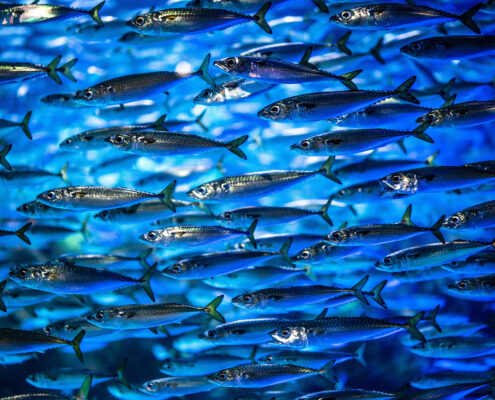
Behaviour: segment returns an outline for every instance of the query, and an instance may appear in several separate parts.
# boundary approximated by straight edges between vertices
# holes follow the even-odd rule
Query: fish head
[[[397,258],[391,255],[387,255],[382,259],[376,262],[375,264],[375,268],[379,270],[385,271],[389,271],[394,270],[395,267],[397,263]]]
[[[309,246],[309,247],[303,249],[291,257],[291,261],[294,263],[305,263],[309,262],[314,258],[317,256],[316,252],[313,246]]]
[[[145,382],[138,387],[139,391],[140,391],[147,394],[154,395],[158,393],[159,393],[163,386],[162,383],[155,380],[151,380]]]
[[[433,110],[427,113],[416,119],[416,123],[421,124],[423,124],[427,123],[433,126],[437,125],[441,122],[443,118],[443,114],[442,110],[438,109],[437,110]]]
[[[18,207],[17,207],[16,211],[27,217],[33,217],[37,216],[36,207],[36,202],[34,201],[30,201],[32,202],[25,203]]]
[[[194,271],[195,268],[199,268],[198,264],[194,262],[186,260],[182,260],[174,264],[163,269],[162,272],[165,276],[172,278],[176,278],[178,279],[182,276],[186,276],[190,271]]]
[[[134,140],[133,140],[135,136],[134,135],[122,134],[118,134],[105,138],[104,141],[112,146],[117,149],[123,151],[127,151],[131,149]]]
[[[83,90],[77,91],[73,99],[78,103],[90,106],[102,106],[107,104],[107,100],[111,100],[111,97],[113,97],[113,89],[110,87],[106,87],[103,85],[96,85]]]
[[[60,188],[58,189],[54,189],[46,191],[38,195],[36,199],[37,200],[46,205],[56,207],[62,208],[66,203],[66,196],[67,194],[65,188]]]
[[[30,266],[27,265],[23,266],[19,266],[10,271],[9,278],[19,284],[30,287],[38,282],[42,282],[45,277],[48,278],[49,270],[43,265],[32,265]]]
[[[428,347],[429,347],[427,342],[419,342],[411,347],[411,352],[413,352],[415,354],[425,354],[427,351]]]
[[[119,329],[125,327],[125,323],[129,320],[136,314],[134,311],[128,310],[120,309],[116,307],[113,307],[100,310],[85,317],[89,323],[102,328]]]
[[[369,7],[363,6],[365,7],[358,7],[350,9],[347,9],[341,12],[330,17],[330,21],[338,25],[346,27],[366,26],[368,21],[372,18],[373,10]]]
[[[111,310],[100,310],[96,312],[86,316],[86,320],[90,323],[96,326],[101,327],[107,327],[106,322],[110,320],[110,318]]]
[[[279,101],[271,104],[265,107],[257,113],[258,117],[266,120],[281,121],[288,119],[290,115],[290,109],[283,101]]]
[[[428,47],[425,41],[414,41],[400,48],[401,53],[405,54],[410,57],[415,58],[419,58],[423,56],[428,50],[427,49]]]
[[[152,31],[159,27],[157,18],[157,14],[153,13],[149,13],[136,16],[130,20],[126,21],[125,23],[129,28],[135,32],[139,33],[143,33]],[[166,17],[164,17],[164,22],[166,22]]]
[[[201,201],[216,200],[221,199],[222,185],[215,182],[208,182],[210,183],[205,183],[192,189],[186,193],[189,197]]]
[[[41,388],[44,388],[46,383],[50,381],[55,381],[57,377],[52,377],[51,375],[40,372],[36,372],[26,376],[26,381],[33,386]]]
[[[118,213],[117,209],[113,210],[114,209],[110,209],[108,210],[103,210],[95,214],[94,217],[95,219],[99,219],[100,221],[107,222],[111,221],[116,214],[118,214]]]
[[[261,305],[263,299],[261,293],[257,292],[249,292],[244,294],[234,297],[231,302],[236,306],[247,310],[251,310],[256,308]]]
[[[457,294],[461,294],[466,293],[474,289],[475,285],[472,280],[466,279],[460,279],[448,285],[448,289],[449,291]]]
[[[168,230],[164,229],[162,230],[152,230],[145,233],[139,236],[139,240],[149,245],[155,246],[158,245],[164,245],[168,244],[167,237],[169,238],[171,236],[167,234]]]
[[[214,61],[213,64],[225,72],[229,74],[236,75],[243,75],[247,74],[251,71],[251,67],[252,63],[250,61],[251,57],[228,57],[218,60]]]
[[[225,90],[222,86],[219,86],[215,88],[213,87],[207,88],[201,91],[194,99],[194,103],[207,105],[208,104],[222,103],[227,100]]]
[[[288,347],[297,348],[303,348],[308,346],[308,337],[306,328],[302,326],[296,326],[292,327],[286,327],[277,329],[269,333],[272,338],[271,344]]]
[[[379,181],[383,191],[382,196],[390,197],[394,198],[406,196],[415,194],[418,190],[419,183],[417,175],[413,173],[403,172],[396,173],[390,174],[383,178]]]
[[[225,369],[209,375],[207,377],[208,381],[216,385],[221,386],[231,386],[233,381],[234,382],[239,379],[238,374],[235,373],[235,369]]]
[[[167,358],[160,368],[160,372],[161,372],[168,375],[173,375],[176,371],[176,363],[172,360]]]
[[[272,364],[277,364],[278,355],[275,353],[271,354],[267,354],[256,359],[258,360],[255,360],[259,362],[259,363]]]
[[[332,232],[325,236],[324,236],[323,240],[326,242],[336,245],[342,244],[348,242],[351,236],[349,233],[349,231],[345,229],[340,229],[342,230],[337,230]]]
[[[315,140],[310,138],[309,139],[305,139],[291,145],[289,149],[294,150],[300,153],[305,154],[309,153],[313,150],[315,150]]]
[[[444,219],[444,221],[442,225],[443,228],[450,229],[458,229],[462,228],[467,221],[467,216],[466,214],[462,212],[458,212]]]
[[[229,211],[225,211],[216,216],[215,219],[224,225],[233,226],[238,222],[235,214],[233,212]]]

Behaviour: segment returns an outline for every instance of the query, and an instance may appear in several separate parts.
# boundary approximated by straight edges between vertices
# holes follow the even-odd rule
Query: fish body
[[[450,216],[446,217],[442,227],[450,230],[463,230],[487,228],[495,226],[495,201],[489,201],[462,210]]]
[[[423,123],[428,122],[432,128],[438,127],[439,128],[455,127],[459,128],[466,127],[470,127],[488,123],[495,120],[495,101],[471,101],[473,102],[468,102],[450,105],[427,112],[416,120],[417,123]]]
[[[197,393],[209,391],[216,387],[214,384],[210,383],[206,376],[188,376],[184,377],[170,377],[154,379],[143,383],[139,388],[140,391],[152,397],[158,397],[163,398],[187,395]]]
[[[429,389],[437,387],[455,385],[465,383],[485,382],[491,378],[489,374],[477,372],[462,372],[452,373],[452,371],[441,371],[425,375],[412,380],[411,385],[418,389]]]
[[[335,365],[351,360],[356,360],[362,364],[366,365],[363,355],[365,345],[363,344],[357,349],[355,353],[340,351],[308,352],[310,351],[301,352],[296,350],[286,350],[269,354],[265,356],[260,357],[259,360],[262,363],[277,364],[288,364],[302,366],[319,369],[329,362],[335,359]]]
[[[66,368],[60,368],[58,369],[54,369],[38,371],[27,376],[26,381],[33,386],[41,389],[60,390],[64,391],[77,389],[88,375],[92,375],[92,384],[97,384],[117,378],[117,374],[100,372],[88,369]]]
[[[428,358],[459,359],[480,357],[495,353],[495,339],[488,337],[478,337],[474,336],[468,337],[453,337],[451,336],[432,339],[415,345],[411,347],[411,351],[415,354]]]
[[[296,264],[313,265],[322,264],[326,263],[330,260],[338,260],[361,251],[361,246],[335,246],[325,242],[326,241],[320,241],[303,249],[294,255],[291,256],[291,261]]]
[[[346,390],[330,390],[312,393],[300,396],[295,400],[317,400],[329,398],[329,399],[342,400],[363,399],[367,399],[386,400],[394,398],[396,394],[393,394],[377,391],[361,389],[348,389]]]
[[[354,112],[367,107],[380,101],[392,97],[398,97],[418,105],[419,101],[412,96],[408,91],[415,81],[415,77],[411,77],[396,89],[387,91],[372,91],[360,90],[342,91],[310,93],[287,98],[271,104],[267,106],[258,112],[258,117],[279,122],[294,121],[314,121],[327,119]]]
[[[448,291],[457,296],[476,301],[493,301],[495,298],[495,274],[491,273],[492,274],[487,274],[470,278],[464,278],[448,285]]]
[[[23,215],[30,218],[45,219],[59,219],[69,217],[74,215],[74,210],[66,210],[58,208],[48,206],[36,200],[20,205],[16,210]]]
[[[485,35],[449,35],[447,36],[432,37],[411,42],[400,49],[401,53],[413,58],[422,59],[451,60],[458,60],[489,56],[495,53],[495,36]]]
[[[448,271],[460,274],[482,275],[495,273],[495,252],[492,251],[492,249],[487,249],[489,250],[479,252],[463,260],[456,260],[451,262],[447,264],[441,266]]]
[[[459,240],[443,243],[436,243],[420,246],[408,248],[391,253],[375,264],[375,267],[380,270],[390,272],[396,272],[420,269],[441,265],[452,261],[470,256],[478,252],[492,247],[491,243],[473,241]]]
[[[359,204],[376,202],[385,200],[386,198],[379,195],[384,191],[379,181],[373,179],[372,181],[362,182],[345,187],[332,194],[332,197],[335,201],[343,203],[348,205]]]
[[[196,376],[210,374],[222,369],[234,367],[240,365],[251,363],[251,360],[239,357],[234,355],[222,354],[219,358],[218,354],[202,354],[193,358],[183,359],[173,359],[166,362],[160,369],[161,372],[167,375],[176,376]]]

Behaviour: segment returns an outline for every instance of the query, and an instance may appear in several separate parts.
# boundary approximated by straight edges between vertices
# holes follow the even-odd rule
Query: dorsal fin
[[[322,319],[325,318],[326,314],[328,310],[328,308],[326,308],[322,310],[315,319],[316,320]]]
[[[410,204],[405,211],[403,215],[401,220],[401,224],[409,225],[412,226],[414,225],[411,220],[412,206],[411,204]]]
[[[303,55],[299,63],[301,65],[317,69],[316,68],[313,64],[309,63],[309,60],[311,56],[312,52],[312,48],[311,46],[307,48],[307,49]]]

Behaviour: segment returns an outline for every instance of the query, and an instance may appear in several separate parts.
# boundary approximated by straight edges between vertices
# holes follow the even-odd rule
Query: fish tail
[[[151,126],[157,130],[168,131],[168,130],[164,125],[164,123],[167,117],[167,114],[163,114],[154,122],[153,122]]]
[[[458,94],[453,94],[449,96],[445,99],[445,102],[439,107],[441,108],[450,106],[455,103],[455,102],[457,95]]]
[[[30,131],[28,126],[32,113],[32,111],[28,111],[24,117],[21,123],[21,126],[24,133],[27,137],[27,138],[31,140],[32,139],[32,135]]]
[[[354,356],[355,360],[365,367],[367,366],[366,362],[364,358],[364,351],[366,347],[366,343],[364,343],[358,347],[354,353]]]
[[[262,6],[252,17],[253,21],[260,26],[263,30],[269,34],[272,34],[272,31],[265,18],[266,13],[267,13],[271,6],[271,2],[268,2]]]
[[[104,25],[100,17],[99,12],[105,3],[105,1],[104,1],[102,2],[101,2],[94,7],[88,11],[88,13],[93,20],[99,25],[102,26]]]
[[[88,397],[89,392],[91,385],[93,376],[91,375],[90,375],[86,377],[74,398],[78,400],[86,400]]]
[[[222,323],[226,322],[225,318],[217,311],[217,309],[221,303],[224,297],[223,295],[217,297],[213,300],[205,307],[204,306],[204,311],[212,318]]]
[[[61,177],[62,181],[68,184],[71,182],[69,182],[68,173],[68,162],[66,162],[60,170],[58,174]]]
[[[352,55],[352,51],[347,47],[346,43],[352,32],[350,31],[349,31],[340,37],[336,44],[338,49],[342,52],[348,55]]]
[[[430,136],[423,132],[430,127],[430,122],[426,122],[422,124],[416,127],[412,132],[416,138],[417,138],[426,142],[430,143],[434,143],[434,141]]]
[[[341,79],[339,79],[341,83],[351,90],[356,90],[358,89],[354,82],[352,82],[352,79],[356,77],[358,75],[364,70],[360,69],[347,73],[343,74],[338,77]]]
[[[380,52],[383,44],[383,37],[382,36],[377,42],[374,47],[370,49],[369,54],[375,58],[378,62],[384,65],[385,64],[386,64],[385,60],[382,57]]]
[[[317,68],[309,62],[312,52],[312,48],[311,46],[307,48],[300,61],[299,62],[300,65],[304,65],[313,68]]]
[[[12,145],[8,144],[10,145],[5,145],[0,152],[0,164],[5,168],[10,171],[12,171],[12,168],[9,162],[7,161],[6,157],[10,151],[12,147]]]
[[[397,144],[404,154],[407,154],[407,150],[404,143],[404,138],[399,140],[398,139]]]
[[[125,358],[124,359],[116,371],[116,372],[118,379],[125,387],[130,388],[130,386],[124,375],[124,370],[128,360],[129,359]]]
[[[333,226],[333,222],[329,216],[328,213],[329,208],[333,199],[332,195],[327,201],[321,208],[318,212],[318,213],[322,218],[325,221],[331,226]]]
[[[452,78],[443,86],[440,92],[440,96],[441,96],[443,100],[447,101],[451,96],[450,97],[450,93],[454,84],[456,80],[456,78]]]
[[[410,204],[409,204],[404,213],[401,219],[400,223],[405,225],[414,226],[414,224],[411,220],[412,209],[412,205]]]
[[[250,225],[246,232],[247,235],[250,242],[255,249],[257,249],[257,246],[256,241],[254,237],[254,232],[256,228],[258,221],[256,218]]]
[[[197,207],[201,210],[207,214],[211,216],[215,216],[214,215],[213,211],[204,203],[202,202],[197,202]]]
[[[85,330],[81,330],[72,341],[69,341],[68,344],[72,346],[75,352],[81,363],[84,363],[84,361],[82,353],[80,349],[80,345],[83,338],[85,334]]]
[[[483,4],[484,3],[478,3],[462,14],[458,17],[459,21],[463,23],[466,26],[473,31],[478,34],[481,34],[481,30],[472,18],[481,8]]]
[[[156,269],[157,263],[154,263],[153,265],[149,267],[147,271],[144,274],[139,280],[139,281],[142,285],[144,290],[149,297],[153,302],[154,304],[155,300],[155,297],[151,288],[150,282],[153,275]]]
[[[426,158],[425,163],[428,166],[434,166],[435,164],[435,160],[439,154],[441,152],[439,151],[438,151],[434,153],[433,154]]]
[[[333,371],[333,367],[335,363],[335,360],[331,360],[326,364],[323,367],[320,371],[317,371],[320,373],[331,382],[333,383],[337,383],[339,381],[338,380]]]
[[[369,303],[362,291],[367,282],[369,278],[369,275],[367,275],[364,277],[351,288],[352,291],[354,296],[363,303],[367,305],[369,305]]]
[[[88,237],[89,239],[90,233],[88,229],[89,216],[88,216],[82,222],[80,231],[83,236],[87,241]]]
[[[440,333],[443,331],[437,321],[437,318],[440,307],[440,305],[437,305],[431,312],[428,318],[433,327]]]
[[[371,291],[372,295],[372,299],[378,304],[385,309],[387,309],[387,305],[381,296],[382,289],[383,290],[387,283],[387,280],[383,280],[374,287]]]
[[[417,329],[417,325],[423,318],[425,313],[424,312],[420,312],[415,315],[405,324],[403,326],[408,330],[412,337],[416,339],[421,341],[425,341],[425,338],[421,332]]]
[[[244,135],[227,143],[226,142],[227,149],[242,159],[246,160],[247,158],[246,154],[238,147],[241,145],[248,139],[248,135]]]
[[[317,8],[322,12],[328,14],[329,12],[329,10],[324,0],[312,0],[312,1]]]
[[[153,248],[150,248],[143,251],[139,254],[137,258],[141,266],[142,266],[146,269],[147,269],[151,266],[148,263],[146,259],[150,256],[153,251]]]
[[[414,83],[417,77],[413,76],[409,78],[393,91],[396,95],[396,96],[404,100],[414,104],[420,104],[419,100],[413,95],[409,92],[409,90]]]
[[[25,234],[26,231],[28,231],[32,224],[30,221],[29,223],[28,223],[24,225],[16,231],[14,232],[16,236],[30,246],[31,242],[27,236]]]
[[[216,84],[213,79],[209,74],[208,71],[211,55],[209,52],[205,57],[200,66],[196,72],[197,76],[198,75],[206,82],[211,86],[216,87]]]
[[[279,253],[289,265],[292,265],[292,261],[289,256],[289,250],[292,243],[292,238],[288,238],[283,244],[279,252]],[[494,241],[494,247],[495,245],[495,239]]]
[[[257,364],[258,363],[256,359],[256,355],[258,350],[258,346],[256,345],[254,345],[251,353],[249,357],[249,359],[253,364]]]
[[[216,164],[216,169],[223,175],[225,175],[226,171],[223,166],[224,157],[223,153]]]
[[[78,60],[79,59],[75,58],[69,61],[60,67],[55,70],[61,72],[63,76],[64,76],[73,82],[77,81],[73,75],[71,69],[77,62]]]
[[[203,110],[195,120],[195,123],[203,129],[203,131],[208,132],[208,128],[203,122],[203,118],[206,113],[206,109],[204,110]]]
[[[443,223],[445,219],[445,215],[442,215],[438,220],[431,228],[432,233],[441,243],[445,244],[445,239],[441,231],[440,230],[442,227]]]
[[[62,57],[63,56],[59,55],[53,59],[48,65],[46,68],[48,76],[58,84],[62,84],[62,82],[60,78],[57,73],[57,71],[58,65]]]
[[[161,200],[161,201],[167,205],[172,212],[176,212],[176,209],[174,203],[173,205],[172,197],[176,184],[176,180],[174,180],[164,189],[160,192],[158,196]]]
[[[323,164],[319,170],[317,172],[321,174],[331,180],[339,184],[343,184],[342,183],[335,174],[331,171],[335,158],[335,156],[330,156]]]
[[[3,280],[5,281],[0,282],[0,296],[5,288],[7,283],[7,280]],[[1,311],[5,312],[7,311],[6,306],[4,302],[0,297],[0,309]]]

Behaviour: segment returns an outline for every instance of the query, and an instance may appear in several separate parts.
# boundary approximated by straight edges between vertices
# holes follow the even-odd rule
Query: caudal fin
[[[377,42],[374,47],[370,49],[369,54],[373,56],[378,62],[382,64],[386,64],[385,60],[382,57],[380,52],[383,44],[383,38],[380,38]]]
[[[331,171],[335,158],[335,156],[330,156],[323,164],[318,172],[319,173],[331,180],[339,184],[343,184],[342,183],[338,177]]]
[[[5,145],[0,152],[0,164],[5,168],[10,171],[12,171],[12,168],[9,162],[7,161],[6,157],[10,151],[12,147],[12,145]]]
[[[411,220],[412,209],[412,205],[410,204],[409,204],[402,217],[400,223],[405,225],[414,226],[414,224]]]
[[[201,112],[199,116],[195,119],[195,123],[203,129],[203,131],[207,132],[208,131],[208,127],[203,123],[203,118],[206,113],[206,109]]]
[[[340,51],[348,55],[352,55],[352,51],[347,47],[346,43],[351,34],[351,31],[348,31],[337,41],[336,46]]]
[[[78,400],[87,400],[88,398],[89,392],[92,382],[93,375],[90,375],[86,377],[74,398]]]
[[[247,158],[246,154],[238,147],[241,145],[248,139],[248,135],[244,135],[227,143],[226,144],[227,149],[242,159],[246,160]]]
[[[0,310],[4,312],[6,312],[7,311],[6,306],[3,300],[2,301],[1,295],[6,286],[7,281],[5,280],[1,282],[0,283]]]
[[[442,243],[445,243],[445,239],[443,235],[440,230],[442,228],[444,220],[445,220],[445,215],[442,215],[435,224],[431,227],[431,231],[434,236]]]
[[[268,2],[262,6],[261,9],[252,16],[253,21],[257,24],[266,32],[272,35],[272,31],[265,18],[266,14],[270,8],[271,6],[271,2]]]
[[[385,309],[387,309],[387,305],[381,296],[382,289],[383,290],[387,283],[387,280],[383,280],[374,287],[371,291],[372,295],[372,299],[378,304]]]
[[[459,21],[463,23],[466,26],[473,31],[478,34],[481,34],[481,30],[472,18],[481,8],[483,5],[483,3],[478,3],[462,14],[458,17]]]
[[[404,100],[414,104],[420,104],[419,100],[413,95],[409,92],[409,90],[414,83],[417,77],[413,76],[412,76],[395,89],[394,92],[396,96]]]
[[[62,57],[63,56],[59,55],[53,59],[46,67],[47,75],[58,84],[62,84],[62,82],[60,78],[57,73],[58,65],[59,64]]]
[[[63,166],[60,170],[58,174],[62,180],[64,182],[68,184],[69,184],[68,173],[68,162],[63,165]]]
[[[24,117],[21,123],[21,127],[24,133],[27,137],[27,138],[31,140],[32,139],[32,135],[30,131],[28,126],[32,113],[32,111],[28,111]]]
[[[414,137],[429,143],[434,143],[434,141],[430,136],[423,132],[430,127],[430,122],[426,122],[416,127],[412,132],[414,135]]]
[[[139,281],[142,285],[146,293],[153,302],[155,302],[155,297],[152,291],[150,283],[153,275],[156,269],[157,263],[154,263],[145,273],[139,280]]]
[[[356,90],[358,89],[354,82],[351,80],[354,78],[358,75],[364,70],[360,69],[351,72],[340,75],[339,76],[339,81],[351,90]]]
[[[102,7],[105,3],[105,1],[103,1],[88,11],[88,13],[90,16],[98,25],[103,26],[103,23],[99,15],[99,12]]]
[[[324,366],[319,372],[332,383],[336,383],[339,381],[338,380],[333,371],[333,367],[335,363],[335,360],[331,360],[331,361],[324,365]]]
[[[64,76],[73,82],[77,81],[73,75],[72,72],[71,68],[77,63],[78,59],[76,59],[78,58],[72,59],[60,67],[56,69],[57,71],[61,72],[63,76]]]
[[[196,72],[201,78],[211,86],[216,87],[216,84],[213,79],[208,73],[208,69],[210,62],[210,60],[211,56],[209,52],[205,57],[200,66]]]
[[[25,232],[27,232],[31,226],[33,224],[30,222],[24,225],[16,231],[14,232],[17,237],[26,243],[26,244],[31,245],[31,241],[30,240],[25,234]]]
[[[150,256],[153,251],[153,248],[150,248],[143,251],[138,255],[137,260],[139,261],[140,265],[144,267],[147,270],[150,266],[147,261],[146,259]]]
[[[221,303],[224,297],[223,295],[217,297],[213,300],[205,307],[204,306],[204,311],[212,318],[222,323],[226,322],[225,318],[217,311],[217,309]]]
[[[331,226],[333,226],[333,222],[329,216],[328,213],[329,208],[331,204],[333,197],[332,199],[332,195],[325,204],[318,212],[319,215]]]
[[[80,231],[83,236],[85,240],[88,240],[90,233],[88,229],[88,225],[90,217],[88,215],[82,222]]]
[[[289,256],[289,250],[292,243],[292,238],[288,238],[283,244],[279,252],[279,253],[289,265],[292,265],[292,261]]]
[[[329,14],[329,10],[324,0],[312,0],[312,1],[314,4],[321,12]]]
[[[129,359],[125,358],[120,365],[116,371],[116,372],[118,379],[125,387],[130,388],[130,386],[124,375],[124,370],[128,360]]]
[[[83,338],[85,334],[85,330],[81,330],[72,341],[68,342],[68,344],[72,346],[75,352],[81,363],[84,363],[84,361],[82,353],[80,349],[80,345]]]
[[[440,307],[440,305],[437,305],[431,312],[427,319],[429,319],[432,326],[440,333],[443,331],[437,321],[437,318]]]
[[[439,151],[438,151],[434,153],[433,154],[426,158],[425,163],[428,166],[434,166],[435,164],[435,160],[439,154],[441,152]]]
[[[249,240],[253,247],[253,248],[257,249],[257,245],[254,236],[254,232],[256,228],[258,222],[256,218],[250,225],[246,232],[247,235]]]
[[[367,275],[364,277],[351,288],[352,291],[354,296],[363,303],[367,305],[369,305],[368,301],[363,293],[363,289],[367,282],[369,278],[369,275]]]
[[[164,123],[167,117],[167,114],[162,114],[156,121],[151,124],[151,126],[155,129],[163,131],[168,131],[168,130],[164,125]]]
[[[414,338],[421,341],[425,341],[425,338],[421,332],[417,329],[417,325],[423,318],[425,313],[423,312],[419,312],[410,319],[404,326],[409,332],[413,338]]]
[[[364,358],[364,351],[366,347],[366,343],[364,343],[358,347],[354,353],[354,359],[359,362],[359,363],[365,367],[367,366],[366,362]]]
[[[173,193],[175,189],[176,184],[176,180],[174,180],[164,189],[159,193],[159,197],[163,203],[165,203],[169,208],[172,212],[176,212],[176,209],[174,204],[172,200]]]

